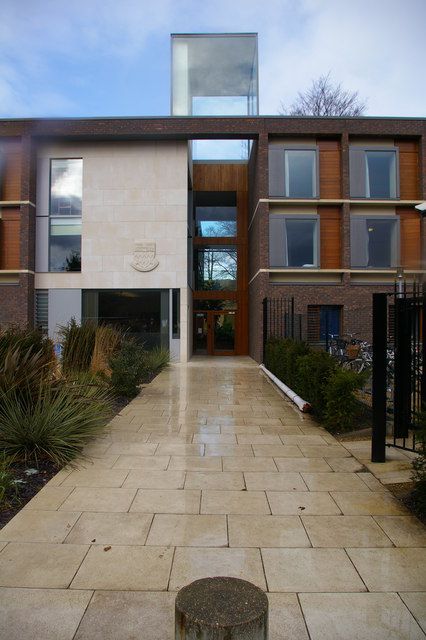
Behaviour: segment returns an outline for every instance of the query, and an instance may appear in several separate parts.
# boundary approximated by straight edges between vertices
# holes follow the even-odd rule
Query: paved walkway
[[[76,470],[62,470],[0,533],[0,639],[41,640],[173,640],[173,603],[177,589],[197,578],[212,575],[238,575],[268,590],[270,599],[270,640],[289,638],[296,640],[407,640],[425,638],[426,620],[425,530],[408,514],[374,476],[329,434],[281,398],[249,358],[194,360],[187,366],[173,365],[155,380],[111,422],[108,433],[89,448],[91,460]]]

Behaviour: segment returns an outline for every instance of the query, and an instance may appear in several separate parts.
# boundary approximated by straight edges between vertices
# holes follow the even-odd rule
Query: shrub
[[[303,342],[299,342],[289,339],[273,338],[267,341],[266,349],[265,366],[288,386],[295,390],[297,375],[298,358],[309,353],[310,349],[308,345]]]
[[[109,363],[111,370],[111,377],[110,379],[112,387],[116,395],[131,398],[135,397],[139,392],[139,386],[147,375],[146,364],[144,358],[146,353],[143,347],[135,342],[130,340],[123,341],[120,351],[110,358]]]
[[[122,330],[105,325],[101,325],[96,328],[95,335],[95,339],[93,352],[91,360],[90,370],[94,373],[100,372],[109,375],[111,372],[109,366],[109,359],[120,349],[124,335]]]
[[[337,432],[350,431],[354,426],[354,419],[358,412],[359,407],[359,403],[355,396],[355,391],[361,389],[365,382],[365,375],[346,370],[338,369],[330,378],[324,394],[325,398],[325,402],[324,419],[325,425],[330,432]]]
[[[29,351],[33,353],[39,352],[43,361],[46,365],[50,365],[54,359],[53,342],[36,329],[24,328],[14,325],[6,329],[0,331],[0,364],[3,362],[8,352],[18,349],[20,353],[25,353]]]
[[[12,462],[12,458],[6,456],[6,455],[3,451],[0,455],[0,507],[8,507],[8,500],[6,496],[11,493],[14,488],[16,494],[16,485],[14,482],[14,477],[10,470],[10,466]]]
[[[420,415],[420,429],[418,433],[416,433],[416,440],[419,444],[418,452],[419,456],[413,462],[413,479],[415,483],[415,486],[412,493],[412,499],[414,508],[417,513],[422,519],[426,518],[426,412],[424,409]]]
[[[170,351],[161,347],[156,347],[151,350],[145,352],[143,356],[145,373],[148,377],[141,382],[147,382],[154,376],[161,372],[169,363],[170,359]]]
[[[330,379],[337,369],[337,365],[334,359],[325,351],[312,351],[306,355],[297,358],[296,391],[300,395],[311,404],[315,413],[322,418],[324,414],[326,406],[326,390]]]
[[[20,396],[16,389],[5,395],[0,408],[0,448],[9,456],[37,462],[38,458],[48,458],[60,465],[66,464],[82,452],[84,446],[99,433],[112,414],[112,399],[108,389],[92,382],[76,380],[72,383],[62,381],[55,384],[45,383],[40,386],[35,397],[27,395]]]
[[[52,377],[56,362],[54,355],[53,344],[51,340],[44,336],[38,331],[14,326],[0,333],[0,393],[15,387],[34,389],[38,387],[39,383]]]
[[[62,368],[65,373],[83,371],[89,371],[95,346],[96,326],[92,321],[85,321],[79,326],[74,318],[66,325],[61,327],[59,333],[60,340],[62,347]]]

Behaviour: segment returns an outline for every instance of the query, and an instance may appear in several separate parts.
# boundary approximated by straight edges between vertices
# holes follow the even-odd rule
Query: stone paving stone
[[[302,515],[302,521],[305,527],[313,547],[387,547],[392,546],[391,540],[383,532],[371,516],[327,516],[323,515],[311,516],[306,516]]]
[[[0,541],[19,542],[44,542],[59,543],[64,540],[79,517],[81,513],[33,510],[21,510],[11,521],[0,530]]]
[[[160,546],[145,547],[135,546],[115,546],[107,547],[95,545],[91,547],[73,580],[71,585],[71,589],[131,590],[156,591],[166,590],[168,583],[173,554],[173,549]]]
[[[325,460],[335,472],[361,472],[364,468],[363,464],[351,456],[350,458],[325,458]]]
[[[130,471],[123,485],[123,488],[129,487],[151,489],[182,489],[185,481],[185,472],[181,471],[145,471],[141,469],[135,469]]]
[[[311,458],[319,457],[320,458],[343,457],[350,457],[351,453],[343,447],[339,445],[308,446],[301,444],[300,448],[304,456]]]
[[[136,494],[136,489],[132,488],[101,488],[77,487],[70,495],[60,507],[60,511],[75,511],[110,512],[127,512]]]
[[[174,608],[175,594],[166,592],[102,591],[96,591],[81,622],[74,640],[128,640],[132,639],[145,640],[174,640]]]
[[[231,434],[202,434],[204,433],[199,434],[193,434],[192,439],[193,443],[200,444],[237,444],[237,439],[235,435]]]
[[[228,515],[229,547],[311,547],[310,541],[300,520],[297,516],[243,515]]]
[[[345,515],[406,515],[408,512],[404,506],[389,493],[384,493],[369,491],[357,491],[353,492],[349,491],[334,491],[330,493]]]
[[[383,486],[383,484],[369,472],[361,472],[357,474],[360,479],[369,487],[371,491],[378,492],[387,493],[389,492],[387,488]]]
[[[159,470],[166,470],[170,461],[170,456],[140,456],[120,455],[117,461],[114,465],[114,469],[124,469],[128,470],[132,469]]]
[[[355,593],[323,594],[301,593],[299,598],[308,628],[312,640],[353,640],[356,636],[356,640],[420,640],[424,638],[423,633],[413,617],[404,606],[396,593],[375,594],[371,593]]]
[[[113,442],[110,446],[106,453],[109,454],[128,455],[147,456],[154,455],[157,449],[157,445],[152,443],[132,442]]]
[[[124,442],[133,443],[145,443],[149,441],[148,434],[145,433],[123,430],[119,431],[111,431],[110,436],[110,442],[117,442],[126,443]]]
[[[56,511],[73,490],[73,487],[61,486],[49,486],[45,485],[24,507],[25,510],[51,510]]]
[[[326,444],[324,438],[319,435],[288,435],[284,434],[279,436],[284,445],[290,445],[319,446],[323,446]]]
[[[188,471],[186,474],[185,489],[196,489],[229,490],[243,490],[246,486],[244,480],[243,472],[192,472]]]
[[[180,456],[172,456],[168,469],[173,470],[203,471],[222,471],[222,465],[221,458],[215,457]]]
[[[91,468],[93,469],[78,469],[72,472],[63,482],[61,486],[102,488],[115,487],[121,487],[127,475],[127,470]]]
[[[227,546],[228,542],[226,522],[226,517],[221,515],[188,515],[166,514],[157,514],[154,518],[147,541],[148,545],[156,545],[160,544],[169,546],[192,547],[222,547]]]
[[[73,640],[75,633],[92,595],[92,591],[76,591],[51,589],[47,592],[43,589],[0,588],[0,638],[7,640],[34,640],[34,638],[45,640]]]
[[[304,457],[299,447],[295,446],[273,445],[260,445],[254,444],[253,448],[255,456],[271,457],[276,458],[280,457],[291,458]]]
[[[111,545],[115,544],[126,545],[144,545],[146,540],[153,516],[137,513],[98,513],[84,512],[69,533],[64,543],[87,544],[100,544]]]
[[[423,524],[416,518],[412,516],[374,516],[375,520],[385,532],[397,547],[426,547],[426,530]]]
[[[161,433],[151,432],[148,438],[148,442],[156,443],[181,444],[191,444],[193,435],[189,434],[183,435],[177,434]]]
[[[202,492],[201,507],[201,513],[210,514],[270,514],[270,508],[264,491],[221,491],[207,490]]]
[[[269,607],[269,640],[285,640],[286,637],[295,640],[309,640],[304,620],[296,594],[272,593],[268,593]]]
[[[158,448],[157,453],[159,455],[182,456],[204,456],[204,444],[177,444],[161,443]]]
[[[184,586],[195,580],[208,576],[227,576],[240,578],[253,583],[265,591],[266,585],[259,549],[226,548],[222,549],[202,548],[177,548],[175,553],[170,580],[169,590],[178,591]]]
[[[156,513],[167,513],[171,514],[178,513],[198,514],[200,510],[201,490],[163,490],[139,489],[130,509],[131,512]]]
[[[298,472],[332,472],[331,468],[326,461],[320,458],[308,458],[300,457],[298,458],[276,458],[275,462],[279,470],[283,472],[289,472],[293,471]]]
[[[280,439],[278,434],[253,434],[250,433],[246,434],[239,434],[236,436],[239,444],[241,445],[246,444],[266,444],[273,445],[271,444],[281,445],[282,443]]]
[[[259,472],[245,472],[244,475],[246,486],[248,490],[254,490],[287,491],[307,491],[307,487],[299,473]]]
[[[238,445],[226,444],[207,444],[205,454],[207,456],[213,456],[236,457],[249,457],[254,455],[251,445],[247,444],[243,445],[237,444]]]
[[[349,548],[347,553],[370,591],[426,591],[426,548],[360,549]]]
[[[269,591],[286,592],[342,592],[365,591],[365,587],[343,549],[268,549],[262,548],[262,555]]]
[[[256,457],[243,457],[233,458],[227,457],[223,458],[223,471],[277,471],[277,467],[272,457]]]
[[[302,473],[302,476],[310,491],[364,491],[369,492],[370,490],[364,482],[354,473],[341,473],[336,472],[332,473]]]
[[[237,435],[242,434],[253,434],[262,435],[260,427],[256,425],[252,425],[242,426],[238,424],[234,426],[228,425],[221,425],[221,434],[235,434]]]
[[[267,491],[267,496],[271,509],[273,515],[336,515],[341,513],[338,506],[326,492],[287,492]]]
[[[0,586],[13,587],[46,588],[67,588],[89,549],[88,545],[72,545],[41,543],[9,543],[0,555]]]
[[[415,618],[416,620],[426,634],[426,592],[413,592],[411,593],[399,593],[399,595]]]
[[[8,543],[6,542],[0,542],[0,552],[5,548]]]

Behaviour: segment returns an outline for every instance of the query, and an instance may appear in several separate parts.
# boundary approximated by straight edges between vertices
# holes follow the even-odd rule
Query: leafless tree
[[[365,101],[360,100],[357,92],[350,92],[343,89],[341,84],[334,84],[331,79],[329,73],[321,76],[317,79],[312,81],[311,87],[305,93],[299,92],[298,97],[288,109],[282,103],[280,111],[281,115],[304,116],[359,116],[364,113],[366,106]]]

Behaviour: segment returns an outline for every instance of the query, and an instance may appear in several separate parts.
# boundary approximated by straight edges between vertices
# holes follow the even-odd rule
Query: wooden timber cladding
[[[209,163],[194,163],[193,168],[193,187],[194,191],[248,191],[248,167],[246,163],[227,163],[223,164]]]
[[[420,217],[416,212],[409,209],[401,209],[398,211],[400,218],[400,254],[401,266],[407,269],[417,269],[421,268],[421,222]]]
[[[403,200],[415,200],[420,198],[420,183],[419,160],[418,145],[416,141],[402,141],[396,140],[395,144],[399,149],[399,162],[400,184],[400,198]]]
[[[1,177],[0,188],[0,200],[7,201],[17,201],[21,200],[21,173],[22,151],[20,140],[10,139],[0,140],[0,161],[1,165],[0,172]]]
[[[317,141],[319,152],[319,169],[320,197],[326,199],[336,199],[341,198],[341,149],[339,140],[319,139]]]
[[[318,206],[318,212],[320,219],[320,267],[323,269],[337,269],[341,267],[341,211],[339,206]]]
[[[17,208],[2,208],[1,212],[0,227],[0,269],[5,270],[20,269],[20,210]]]

